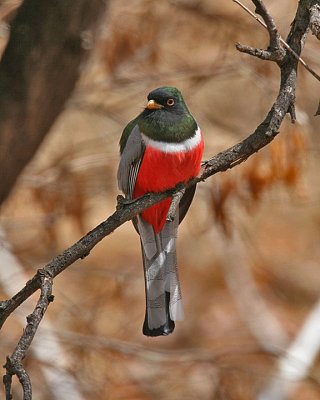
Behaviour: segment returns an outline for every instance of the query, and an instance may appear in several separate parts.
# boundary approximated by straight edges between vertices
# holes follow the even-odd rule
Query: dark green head
[[[163,111],[175,114],[189,114],[189,111],[185,103],[181,93],[177,88],[171,87],[166,86],[162,87],[156,89],[149,93],[148,98],[148,103],[145,110],[147,114],[155,110],[163,110]]]
[[[150,92],[147,97],[148,102],[143,112],[136,118],[128,124],[123,133],[120,143],[121,148],[123,148],[128,137],[135,125],[138,124],[140,131],[149,137],[155,140],[173,143],[176,142],[181,142],[193,136],[197,128],[197,124],[187,107],[180,91],[173,87],[165,86],[156,89]]]

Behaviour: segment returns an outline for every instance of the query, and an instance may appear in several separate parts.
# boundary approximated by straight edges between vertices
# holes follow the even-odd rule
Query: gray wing
[[[137,176],[139,170],[145,147],[142,141],[140,130],[136,124],[129,136],[126,143],[121,155],[117,176],[119,189],[125,194],[126,198],[131,199],[133,194],[134,189]]]

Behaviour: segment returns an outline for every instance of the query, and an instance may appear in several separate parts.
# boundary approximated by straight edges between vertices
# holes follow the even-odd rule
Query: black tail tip
[[[142,331],[145,336],[153,337],[162,336],[166,336],[170,334],[174,331],[175,325],[174,321],[170,318],[169,303],[170,305],[170,293],[166,291],[165,294],[165,318],[166,322],[162,325],[159,327],[154,329],[150,329],[148,323],[148,312],[146,308],[145,318]]]
[[[149,337],[166,336],[170,334],[174,331],[175,325],[174,321],[170,319],[163,325],[158,328],[152,329],[151,330],[148,326],[147,319],[145,319],[143,327],[143,331],[142,329],[144,335]]]

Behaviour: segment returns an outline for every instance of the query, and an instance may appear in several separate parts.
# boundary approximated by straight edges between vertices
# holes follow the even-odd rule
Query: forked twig
[[[25,357],[28,350],[33,340],[35,334],[48,306],[51,301],[53,301],[52,288],[53,281],[49,272],[42,270],[40,274],[41,280],[41,294],[34,310],[27,318],[27,325],[12,355],[7,357],[6,363],[4,366],[6,373],[3,379],[6,393],[6,400],[12,400],[11,390],[12,376],[16,375],[20,381],[23,391],[23,400],[32,400],[32,387],[30,377],[22,365],[22,361]]]
[[[279,39],[282,45],[300,62],[303,66],[309,72],[319,81],[320,81],[320,77],[315,71],[311,69],[305,61],[295,52],[281,36],[279,36]],[[231,0],[236,3],[244,10],[250,15],[261,25],[266,29],[269,31],[267,24],[263,21],[254,13],[240,1],[238,0]],[[250,54],[253,55],[255,54]],[[262,58],[264,57],[259,57]]]

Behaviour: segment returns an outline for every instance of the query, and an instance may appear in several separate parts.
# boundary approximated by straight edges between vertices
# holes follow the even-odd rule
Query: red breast
[[[160,192],[172,187],[181,182],[186,182],[190,179],[198,175],[200,169],[204,144],[201,136],[201,142],[192,149],[187,151],[169,152],[165,152],[147,145],[139,171],[136,182],[133,197],[137,198],[148,192]],[[152,225],[156,233],[162,230],[171,203],[171,199],[167,199],[144,211],[141,217]]]

